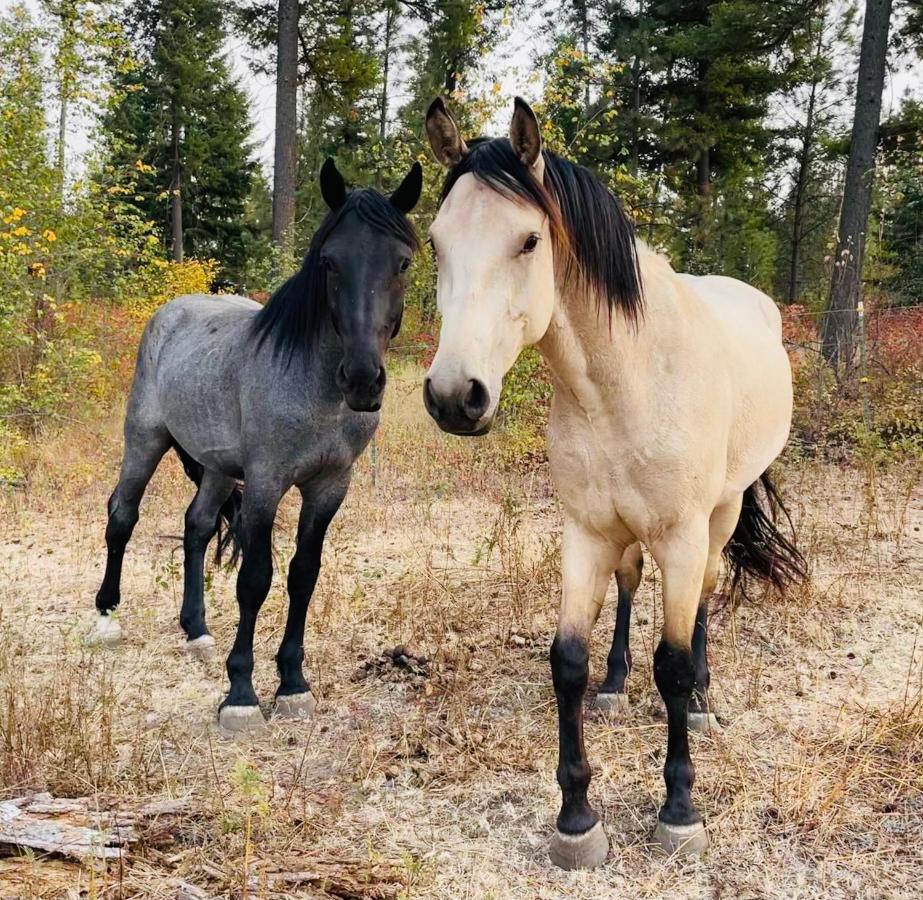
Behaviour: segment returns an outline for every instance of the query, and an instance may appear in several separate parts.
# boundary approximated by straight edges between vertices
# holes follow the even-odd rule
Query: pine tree
[[[850,368],[852,364],[862,268],[867,241],[866,231],[871,203],[892,4],[890,0],[867,0],[857,83],[855,108],[829,304],[822,327],[824,357],[832,364]]]
[[[830,186],[841,189],[824,154],[824,143],[832,140],[836,129],[839,109],[843,99],[845,74],[838,60],[837,48],[850,47],[855,20],[855,6],[835,6],[828,0],[822,0],[808,21],[806,37],[810,50],[799,64],[795,78],[798,83],[789,98],[793,103],[797,123],[782,133],[794,158],[794,166],[786,206],[786,243],[788,247],[788,263],[783,295],[789,303],[795,302],[801,293],[805,244],[817,244],[818,237],[825,239],[824,229],[831,224],[831,203]]]
[[[297,121],[298,49],[299,7],[298,0],[279,0],[278,7],[276,52],[276,93],[272,233],[273,242],[285,257],[291,257],[295,209]]]
[[[104,118],[103,130],[113,168],[134,162],[139,173],[135,203],[152,220],[162,224],[165,243],[169,245],[175,261],[187,254],[218,259],[229,274],[240,264],[242,216],[256,167],[250,156],[250,125],[247,96],[233,79],[223,55],[225,7],[219,0],[138,0],[126,11],[125,20],[136,54],[136,67],[120,74],[121,98]]]
[[[495,44],[503,15],[514,15],[519,3],[483,2],[476,0],[448,0],[448,2],[421,6],[420,14],[423,24],[423,40],[419,41],[412,53],[410,63],[413,74],[409,88],[411,98],[402,111],[402,119],[409,131],[421,133],[425,113],[435,96],[441,95],[451,103],[453,115],[467,134],[476,127],[475,118],[467,107],[463,89],[467,78],[481,58]]]

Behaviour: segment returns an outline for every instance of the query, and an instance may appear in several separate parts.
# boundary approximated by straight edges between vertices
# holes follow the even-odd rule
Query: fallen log
[[[137,808],[99,809],[93,798],[55,798],[45,792],[0,802],[0,847],[5,846],[42,851],[80,860],[116,860],[122,858],[131,844],[139,840],[139,828],[152,819],[182,814],[190,808],[189,799],[167,799],[149,802]]]

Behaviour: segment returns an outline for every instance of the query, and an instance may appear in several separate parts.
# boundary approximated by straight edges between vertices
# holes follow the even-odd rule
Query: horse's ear
[[[542,145],[540,130],[535,114],[527,102],[517,95],[514,102],[514,111],[510,127],[510,139],[514,152],[524,164],[530,167],[535,166],[541,155]]]
[[[426,130],[430,145],[437,160],[445,166],[450,168],[458,164],[467,151],[467,147],[459,132],[456,124],[448,112],[441,97],[437,97],[431,104],[426,114]]]
[[[325,161],[320,172],[320,185],[322,195],[329,208],[333,211],[337,210],[346,200],[346,184],[333,159],[329,156]]]
[[[422,190],[423,180],[421,164],[417,160],[399,186],[390,196],[390,202],[399,210],[405,214],[409,213],[416,205],[419,200]]]

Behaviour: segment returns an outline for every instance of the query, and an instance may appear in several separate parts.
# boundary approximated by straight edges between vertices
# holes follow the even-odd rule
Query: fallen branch
[[[136,809],[98,810],[92,798],[55,798],[45,793],[0,802],[0,845],[37,850],[78,859],[114,860],[122,858],[131,843],[139,841],[139,827],[158,817],[178,815],[188,810],[190,801],[167,799],[148,803]]]

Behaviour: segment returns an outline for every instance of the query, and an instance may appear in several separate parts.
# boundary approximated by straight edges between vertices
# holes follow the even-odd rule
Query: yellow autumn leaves
[[[57,241],[57,234],[52,228],[46,228],[39,231],[26,224],[28,210],[16,204],[0,220],[1,224],[8,227],[0,229],[0,254],[22,257],[47,252],[52,244]],[[30,275],[44,279],[47,273],[44,262],[37,261],[30,264],[27,269]]]

